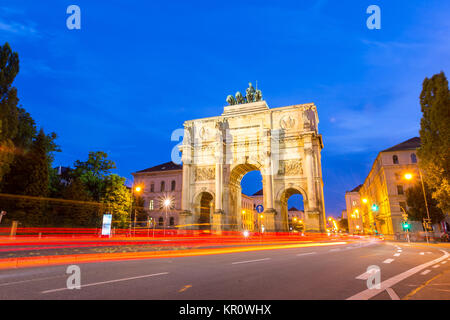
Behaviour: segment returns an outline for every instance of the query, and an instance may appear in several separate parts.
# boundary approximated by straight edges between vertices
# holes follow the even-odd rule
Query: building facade
[[[398,234],[403,232],[402,223],[403,219],[403,215],[407,210],[405,190],[414,185],[419,178],[418,161],[416,150],[420,147],[420,138],[415,137],[385,150],[381,151],[376,158],[368,175],[362,185],[349,192],[346,192],[346,204],[349,226],[352,225],[351,232],[356,233],[358,225],[364,234],[378,234],[391,235]],[[412,231],[420,229],[421,224],[417,222],[412,222]],[[406,180],[404,175],[408,173],[412,175],[414,179]]]
[[[343,212],[343,218],[347,218],[348,224],[349,233],[355,234],[359,234],[363,233],[363,221],[361,207],[362,209],[361,202],[361,197],[359,191],[363,185],[359,185],[359,186],[352,190],[348,192],[346,192],[345,197],[346,204],[345,217]]]

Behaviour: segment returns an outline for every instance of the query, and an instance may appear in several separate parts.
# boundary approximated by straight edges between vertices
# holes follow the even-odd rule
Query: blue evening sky
[[[170,153],[176,143],[170,140],[172,131],[181,127],[184,120],[220,115],[223,110],[226,95],[245,90],[249,81],[257,81],[270,108],[312,102],[317,105],[325,148],[322,153],[325,201],[327,214],[338,216],[345,207],[344,193],[364,181],[379,150],[386,148],[418,135],[421,114],[418,99],[424,77],[449,69],[450,2],[437,0],[409,1],[323,1],[175,1],[89,0],[59,1],[0,0],[0,42],[7,41],[20,56],[21,69],[15,83],[22,104],[47,132],[56,131],[62,152],[56,155],[55,165],[72,165],[76,159],[86,159],[89,151],[104,150],[117,164],[117,173],[130,179],[130,173],[170,160]],[[74,3],[81,8],[81,30],[67,30],[66,25],[66,7]],[[381,9],[381,30],[369,30],[366,26],[366,7],[376,3]],[[244,177],[244,192],[251,194],[260,188],[260,181]]]

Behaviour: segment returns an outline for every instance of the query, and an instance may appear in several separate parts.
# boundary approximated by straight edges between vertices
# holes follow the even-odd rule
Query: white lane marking
[[[388,293],[392,300],[400,300],[399,296],[398,296],[392,288],[386,288],[386,292]]]
[[[441,262],[441,264],[446,264],[447,262],[448,261],[445,261]]]
[[[393,255],[395,256],[400,256],[400,253],[396,253],[396,254]]]
[[[302,256],[316,254],[316,252],[309,252],[307,253],[302,253],[296,255],[298,256]]]
[[[353,249],[353,247],[349,246],[350,247],[346,247],[346,249]]]
[[[164,272],[160,273],[146,275],[133,277],[118,279],[100,282],[92,283],[80,286],[81,288],[99,285],[113,283],[143,278],[170,274],[167,272]],[[40,293],[44,294],[61,291],[68,290],[67,286],[66,288],[62,288],[49,290],[43,291]]]
[[[330,252],[338,251],[342,250],[338,248],[335,249],[330,249]]]
[[[441,265],[438,264],[432,267],[433,268],[437,268]]]
[[[367,272],[366,270],[366,272],[356,277],[355,279],[362,280],[366,280],[370,277],[372,273],[375,273],[373,272]]]
[[[384,281],[380,284],[380,289],[367,289],[356,294],[346,299],[348,300],[367,300],[379,294],[388,288],[392,287],[399,282],[424,269],[436,263],[438,263],[448,258],[450,254],[444,250],[440,250],[445,254],[439,258],[417,266],[402,273],[388,279]]]
[[[424,255],[424,252],[421,252],[418,254],[423,255]]]
[[[264,258],[262,259],[250,260],[244,261],[234,262],[231,264],[239,264],[248,263],[262,261],[270,260],[272,258]]]
[[[401,250],[397,250],[398,253],[401,253],[403,251]]]
[[[61,275],[59,276],[49,277],[41,278],[31,279],[18,281],[5,283],[0,283],[0,287],[3,286],[13,285],[18,284],[30,282],[37,281],[47,280],[52,279],[63,277],[68,277],[65,275]]]
[[[387,259],[382,262],[388,264],[394,261],[394,259]]]
[[[432,271],[428,269],[420,273],[421,275],[425,275],[431,272]]]

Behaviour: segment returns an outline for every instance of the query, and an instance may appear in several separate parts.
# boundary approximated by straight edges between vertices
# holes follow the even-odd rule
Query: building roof
[[[263,195],[263,189],[262,189],[258,191],[251,196],[256,196]]]
[[[415,137],[410,139],[396,145],[387,149],[380,151],[383,152],[399,151],[406,150],[414,150],[420,147],[421,143],[421,141],[419,137]]]
[[[292,207],[287,210],[289,211],[303,211],[296,208],[296,207]]]
[[[361,184],[359,185],[350,191],[351,192],[359,192],[359,191],[362,187],[364,185]]]
[[[176,170],[180,170],[182,169],[182,165],[175,164],[175,163],[171,161],[169,162],[168,162],[158,165],[142,170],[135,172],[137,173],[156,172],[165,171]]]

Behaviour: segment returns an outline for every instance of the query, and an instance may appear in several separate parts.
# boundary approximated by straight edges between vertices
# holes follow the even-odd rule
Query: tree
[[[344,218],[341,218],[339,221],[339,228],[344,230],[347,231],[348,231],[348,219]]]
[[[106,210],[113,214],[113,224],[119,227],[123,227],[127,226],[129,222],[131,201],[132,194],[125,185],[125,178],[119,176],[115,174],[113,174],[106,177],[105,182],[105,194],[101,201],[106,204]]]
[[[420,98],[421,109],[423,114],[421,121],[420,135],[421,141],[421,146],[418,151],[418,155],[420,160],[419,165],[424,173],[424,179],[432,190],[432,196],[438,202],[438,206],[445,212],[450,211],[450,110],[450,93],[447,80],[444,72],[434,75],[431,79],[425,78]]]
[[[18,128],[18,112],[17,107],[18,101],[16,88],[12,87],[12,84],[19,70],[19,63],[18,54],[12,51],[8,43],[6,43],[2,46],[0,46],[0,182],[3,176],[9,171],[10,165],[14,159],[14,149],[13,140],[17,134]]]
[[[408,218],[415,221],[422,221],[427,218],[427,214],[423,192],[422,186],[420,182],[418,182],[413,186],[406,190],[406,195],[408,208],[407,212],[408,214]],[[432,197],[430,188],[425,184],[425,191],[427,202],[430,218],[433,224],[438,223],[443,220],[445,216],[442,211],[437,204],[437,200]]]
[[[84,185],[86,186],[92,197],[95,201],[99,201],[104,196],[105,184],[106,177],[109,175],[111,170],[117,168],[114,162],[107,159],[108,156],[105,152],[99,151],[95,152],[89,152],[88,160],[84,162],[77,160],[74,165],[75,169],[74,175],[80,178]]]

